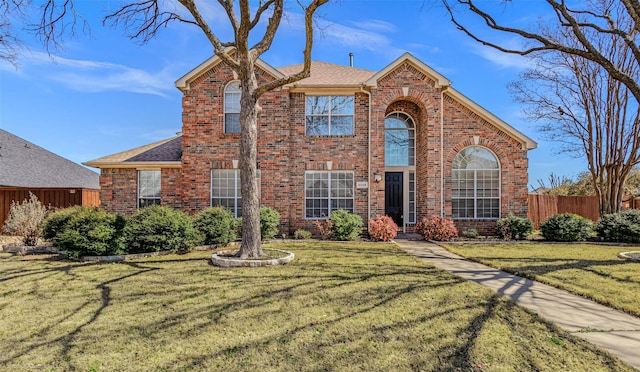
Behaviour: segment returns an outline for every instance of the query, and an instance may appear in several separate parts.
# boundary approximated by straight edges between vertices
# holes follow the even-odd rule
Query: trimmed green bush
[[[304,240],[311,239],[312,235],[313,234],[309,231],[303,229],[299,229],[294,232],[294,237],[295,239]]]
[[[415,232],[423,236],[425,240],[448,241],[458,236],[458,232],[452,219],[435,216],[421,218],[423,219],[417,223],[414,229]]]
[[[65,252],[69,257],[76,258],[83,256],[94,255],[98,256],[120,254],[124,253],[121,244],[121,237],[125,219],[115,214],[107,212],[99,208],[76,207],[56,212],[47,220],[46,227],[48,239],[54,247]]]
[[[533,224],[530,219],[509,214],[507,217],[502,218],[497,221],[498,232],[503,239],[508,240],[514,239],[517,240],[526,239],[527,236],[533,232]]]
[[[479,235],[477,229],[471,228],[462,232],[462,236],[466,238],[473,239],[477,238]]]
[[[75,206],[67,208],[58,210],[48,215],[44,222],[43,229],[43,239],[50,242],[53,242],[57,235],[59,233],[63,231],[73,216],[83,210],[83,207],[79,206]]]
[[[590,238],[593,234],[593,222],[577,214],[563,213],[551,217],[540,224],[540,230],[545,240],[566,242],[577,241],[584,241]]]
[[[640,210],[636,209],[631,209],[622,212],[604,215],[598,221],[596,227],[596,231],[600,237],[607,241],[623,242],[630,243],[640,243]]]
[[[331,223],[331,231],[330,235],[333,240],[345,241],[352,240],[356,240],[359,236],[363,227],[363,221],[361,217],[346,210],[338,210],[332,211],[330,219]]]
[[[42,229],[45,218],[47,214],[47,208],[42,205],[35,194],[29,192],[29,200],[24,200],[21,204],[12,200],[7,219],[5,221],[3,229],[4,233],[21,237],[24,245],[29,246],[36,246],[39,238],[42,234]]]
[[[225,208],[221,207],[213,207],[203,210],[194,216],[194,227],[199,231],[202,236],[202,243],[206,245],[226,245],[236,240],[238,228],[238,220],[234,218],[233,214]]]
[[[166,206],[153,205],[139,210],[128,219],[123,232],[123,240],[125,247],[129,253],[139,253],[163,251],[180,251],[190,249],[199,243],[199,235],[196,229],[194,228],[192,219],[185,213]]]
[[[273,208],[269,207],[261,207],[259,211],[260,217],[260,225],[261,239],[264,240],[271,239],[277,234],[279,230],[280,216],[279,212]]]

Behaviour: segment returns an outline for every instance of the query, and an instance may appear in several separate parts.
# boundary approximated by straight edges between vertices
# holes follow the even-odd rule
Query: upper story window
[[[457,154],[452,165],[452,208],[453,218],[462,219],[498,219],[500,212],[500,165],[495,155],[486,148],[478,146],[472,146],[464,149]]]
[[[354,134],[354,96],[306,96],[306,134],[310,136],[345,136]]]
[[[414,124],[411,118],[407,115],[403,113],[393,113],[385,118],[385,166],[411,166],[415,165],[415,133]]]
[[[231,82],[225,87],[224,96],[224,133],[240,133],[240,103],[241,95],[240,82],[236,80]]]
[[[152,205],[160,205],[161,197],[161,170],[138,170],[138,208],[143,208]]]

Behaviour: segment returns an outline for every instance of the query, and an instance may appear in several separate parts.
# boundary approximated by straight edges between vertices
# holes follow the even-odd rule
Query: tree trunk
[[[257,139],[258,117],[261,109],[257,102],[256,91],[258,87],[253,64],[248,57],[243,63],[246,69],[240,75],[242,96],[241,97],[241,107],[240,120],[241,128],[240,151],[240,165],[242,208],[242,240],[238,256],[243,259],[250,258],[259,258],[262,254],[259,213],[260,199],[257,172]]]

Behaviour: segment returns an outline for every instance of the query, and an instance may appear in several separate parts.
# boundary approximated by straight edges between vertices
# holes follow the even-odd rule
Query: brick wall
[[[378,85],[371,93],[371,179],[368,178],[368,154],[369,96],[364,93],[355,93],[355,136],[305,136],[305,94],[284,89],[277,89],[264,95],[259,102],[263,109],[259,117],[258,140],[258,166],[260,170],[261,205],[275,207],[281,214],[281,232],[289,234],[300,228],[313,230],[313,222],[305,219],[304,173],[309,170],[326,170],[328,160],[333,163],[332,169],[354,171],[354,183],[367,181],[371,189],[355,189],[355,210],[366,222],[369,192],[371,208],[369,216],[384,214],[384,182],[374,183],[373,173],[377,171],[384,175],[384,118],[392,112],[405,112],[415,123],[416,152],[415,156],[417,217],[440,215],[442,208],[446,217],[451,217],[451,164],[458,151],[475,143],[474,136],[478,136],[478,145],[486,147],[495,153],[501,163],[501,215],[511,213],[526,217],[527,207],[527,155],[523,145],[457,102],[436,86],[436,82],[407,62],[402,64],[378,81]],[[183,98],[183,144],[182,169],[164,169],[162,173],[162,203],[194,213],[210,206],[210,169],[231,169],[233,159],[239,159],[239,134],[224,134],[223,98],[225,85],[233,79],[233,72],[220,63],[194,82]],[[129,214],[136,210],[137,176],[135,169],[102,169],[102,205],[108,210]],[[488,233],[495,227],[495,221],[456,221],[460,229],[473,227]],[[272,79],[267,73],[261,72],[258,77],[261,83]],[[441,188],[441,170],[444,165],[444,189]],[[441,124],[444,141],[441,145]]]

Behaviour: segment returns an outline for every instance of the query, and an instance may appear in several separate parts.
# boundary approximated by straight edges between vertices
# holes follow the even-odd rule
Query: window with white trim
[[[409,171],[409,200],[408,223],[416,223],[416,190],[415,171]]]
[[[385,166],[413,166],[415,163],[415,132],[413,120],[407,115],[403,113],[393,113],[385,118]]]
[[[354,134],[354,96],[306,96],[306,134],[309,136],[345,136]]]
[[[224,96],[224,133],[240,133],[240,102],[241,96],[240,81],[232,81],[225,87]]]
[[[331,211],[343,209],[354,213],[354,177],[353,172],[335,171],[309,171],[305,173],[305,215],[307,219],[313,219],[330,217]]]
[[[138,170],[138,208],[143,208],[152,205],[161,205],[161,170]]]
[[[241,200],[240,173],[238,169],[215,169],[211,171],[211,206],[221,206],[232,212],[236,218],[241,217],[242,213]]]
[[[497,219],[500,215],[500,167],[496,156],[486,148],[478,146],[472,146],[464,149],[457,154],[452,164],[452,213],[454,219]]]

